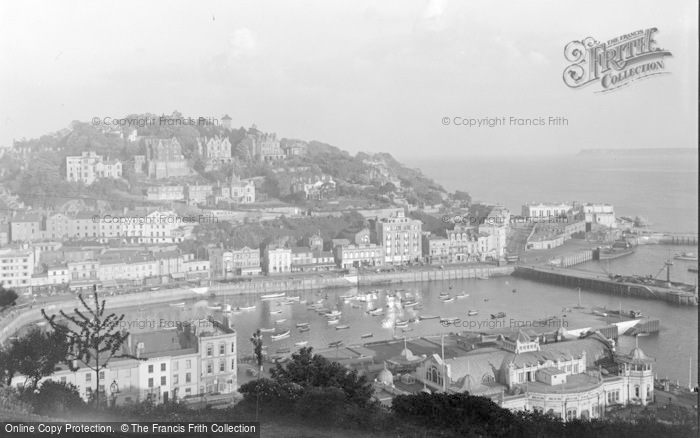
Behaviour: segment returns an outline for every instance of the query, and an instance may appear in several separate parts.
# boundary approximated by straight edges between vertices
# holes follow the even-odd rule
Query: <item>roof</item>
[[[644,364],[655,362],[654,358],[649,357],[637,346],[631,351],[629,355],[619,355],[618,358],[621,361],[626,363],[635,365]]]
[[[555,375],[566,374],[566,371],[561,370],[555,367],[546,367],[548,368],[544,368],[537,370],[542,373],[553,376]]]
[[[145,332],[132,335],[132,346],[134,353],[139,343],[143,343],[144,347],[142,355],[154,357],[155,353],[170,353],[188,348],[183,334],[179,334],[177,330],[161,330],[159,331]]]

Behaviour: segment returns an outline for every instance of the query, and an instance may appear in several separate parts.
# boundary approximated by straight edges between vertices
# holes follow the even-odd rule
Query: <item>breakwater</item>
[[[599,291],[615,295],[636,297],[650,299],[663,300],[673,304],[698,306],[697,294],[689,291],[681,291],[669,288],[614,280],[594,273],[551,267],[547,268],[527,267],[518,266],[515,270],[514,275],[538,281],[565,285],[571,288],[579,287],[585,289]]]

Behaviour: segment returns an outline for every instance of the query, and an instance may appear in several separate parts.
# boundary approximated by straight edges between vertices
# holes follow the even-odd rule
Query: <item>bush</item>
[[[333,425],[340,423],[344,417],[346,405],[346,399],[343,389],[332,387],[315,387],[308,388],[302,396],[295,403],[295,413],[305,420],[320,424]]]
[[[32,405],[24,401],[21,397],[18,391],[14,388],[6,386],[0,386],[0,411],[10,412],[22,415],[30,415],[34,413],[34,409]]]
[[[80,395],[77,387],[70,383],[57,382],[49,380],[42,383],[37,393],[31,395],[32,403],[37,413],[43,415],[57,417],[61,417],[67,414],[73,414],[85,409],[86,405]]]

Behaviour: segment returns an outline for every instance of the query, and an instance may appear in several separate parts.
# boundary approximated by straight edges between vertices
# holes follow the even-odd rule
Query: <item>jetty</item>
[[[636,282],[633,277],[607,276],[593,272],[555,267],[517,266],[513,275],[542,282],[565,285],[571,288],[579,288],[603,292],[615,295],[662,300],[675,304],[697,306],[698,302],[697,286],[667,283],[664,287],[660,281],[638,277]]]

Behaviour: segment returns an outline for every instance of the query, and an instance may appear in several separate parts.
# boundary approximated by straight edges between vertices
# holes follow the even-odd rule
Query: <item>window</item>
[[[234,353],[235,353],[235,342],[232,342],[231,345],[231,351],[229,352]]]
[[[148,381],[148,387],[151,388],[154,386],[154,380],[153,378],[149,378]]]
[[[225,353],[225,346],[222,342],[222,344],[220,344],[219,353],[220,355],[224,355]]]
[[[149,365],[148,368],[148,373],[153,373],[154,371],[154,367],[153,365]]]
[[[640,388],[639,386],[635,386],[635,397],[639,398],[640,396]]]
[[[161,367],[161,371],[166,371],[166,364],[164,363],[162,363],[160,369]]]
[[[100,371],[99,376],[100,380],[104,379],[105,377],[105,373],[104,371]]]
[[[191,383],[191,373],[186,373],[185,378],[185,382],[187,383]]]
[[[179,363],[178,361],[174,361],[172,364],[172,367],[173,371],[177,371],[179,368]]]
[[[207,374],[212,374],[213,372],[213,364],[212,362],[208,362],[207,365]]]
[[[166,385],[166,376],[161,376],[161,384],[162,386]]]
[[[91,382],[91,373],[87,373],[85,376],[85,381],[87,382]]]
[[[66,383],[66,381],[67,381],[65,376],[63,377],[61,377],[61,381],[62,383]]]
[[[211,357],[213,354],[213,347],[210,343],[206,348],[207,357]]]
[[[175,385],[179,383],[179,376],[176,374],[175,373],[172,377],[172,384]]]
[[[225,370],[225,364],[224,360],[220,360],[219,372],[224,372]]]

